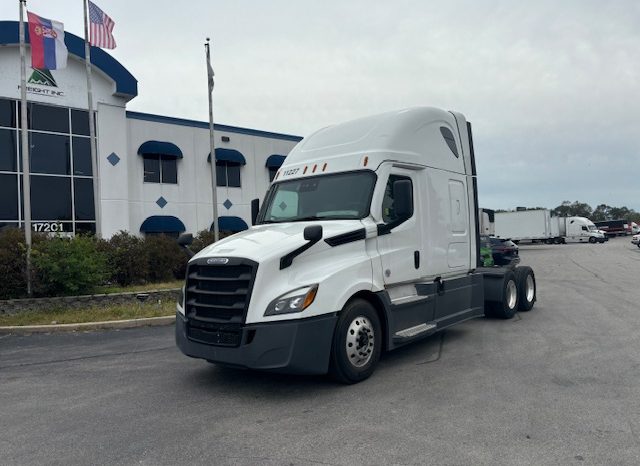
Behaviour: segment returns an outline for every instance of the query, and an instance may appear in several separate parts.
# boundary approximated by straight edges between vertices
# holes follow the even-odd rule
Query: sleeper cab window
[[[459,157],[459,153],[456,145],[455,138],[452,132],[448,128],[444,127],[440,127],[441,134],[450,150],[455,156],[457,158]]]

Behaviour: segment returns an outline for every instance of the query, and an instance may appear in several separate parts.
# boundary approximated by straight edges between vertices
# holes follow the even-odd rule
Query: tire
[[[502,300],[498,302],[494,302],[490,301],[486,303],[489,316],[504,319],[510,319],[514,317],[518,309],[519,296],[517,282],[515,274],[513,271],[508,271],[503,275],[502,290]]]
[[[589,243],[593,243],[592,244],[596,242],[597,241],[595,237],[589,237]]]
[[[375,309],[369,302],[361,299],[356,299],[347,303],[340,314],[334,333],[332,345],[329,371],[332,377],[340,382],[347,384],[352,384],[360,382],[368,378],[375,370],[381,353],[382,341],[382,334],[380,322]]]
[[[518,311],[529,311],[532,309],[537,298],[537,289],[534,272],[530,267],[526,266],[515,268],[515,274],[518,291]]]

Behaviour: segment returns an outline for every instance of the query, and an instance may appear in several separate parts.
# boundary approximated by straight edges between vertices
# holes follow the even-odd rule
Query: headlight
[[[267,316],[301,312],[313,303],[317,293],[318,285],[313,285],[294,290],[286,294],[281,296],[270,303],[264,315]]]
[[[183,286],[180,290],[178,298],[177,303],[176,309],[180,314],[185,315],[184,306],[185,291],[185,287],[183,284]]]

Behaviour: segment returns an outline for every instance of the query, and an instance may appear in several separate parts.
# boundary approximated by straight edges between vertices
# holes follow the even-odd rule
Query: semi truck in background
[[[603,232],[599,230],[593,222],[587,218],[583,217],[553,217],[554,222],[558,224],[558,229],[560,237],[566,242],[578,242],[603,243],[608,240]]]
[[[632,234],[638,233],[637,228],[639,227],[634,222],[630,222],[626,220],[619,219],[617,220],[613,220],[601,221],[595,222],[595,225],[609,237],[620,236],[626,236]],[[636,229],[635,233],[633,226],[635,224]]]
[[[343,383],[356,383],[372,375],[382,351],[390,351],[464,321],[485,315],[511,319],[517,311],[531,310],[536,299],[535,274],[530,267],[481,267],[477,183],[471,127],[462,114],[424,106],[370,117],[322,129],[300,141],[278,171],[251,228],[210,245],[189,260],[183,292],[177,304],[176,343],[184,354],[219,364],[279,372],[332,375]],[[183,235],[178,242],[187,246],[190,237]]]
[[[549,209],[537,209],[535,210],[523,210],[511,212],[496,212],[495,217],[495,236],[499,238],[508,238],[515,242],[534,242],[555,243],[578,242],[601,243],[607,240],[605,236],[589,219],[582,217],[562,217],[552,216]]]

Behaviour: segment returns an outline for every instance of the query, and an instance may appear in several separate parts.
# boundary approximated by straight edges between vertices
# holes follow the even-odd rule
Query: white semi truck
[[[598,229],[592,221],[585,217],[575,217],[555,217],[551,219],[557,221],[559,234],[564,242],[578,242],[603,243],[609,239],[603,231]]]
[[[225,365],[281,372],[315,374],[330,373],[344,383],[356,383],[372,374],[381,354],[464,321],[487,314],[509,319],[519,310],[531,310],[536,299],[535,276],[530,267],[482,268],[479,263],[479,233],[476,174],[471,129],[463,114],[423,107],[382,114],[325,128],[305,138],[292,151],[277,174],[252,227],[207,247],[189,261],[183,294],[177,305],[176,343],[185,355]],[[179,240],[188,245],[188,235]]]
[[[601,243],[606,241],[606,236],[586,217],[562,217],[552,216],[550,211],[546,209],[537,209],[535,210],[525,210],[509,212],[499,212],[495,214],[495,223],[494,228],[496,237],[510,239],[515,242],[538,242],[553,243],[580,242]]]

